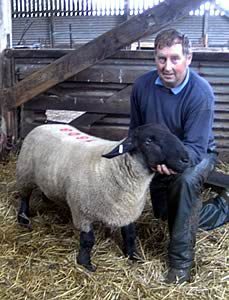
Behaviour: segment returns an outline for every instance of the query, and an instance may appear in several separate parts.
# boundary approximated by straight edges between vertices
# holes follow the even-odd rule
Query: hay
[[[229,289],[228,285],[229,279],[229,247],[228,234],[229,224],[210,232],[198,232],[196,250],[196,265],[193,271],[193,279],[191,283],[186,283],[179,286],[175,285],[166,285],[162,280],[163,274],[166,270],[166,248],[168,240],[168,234],[166,223],[153,219],[150,205],[147,206],[143,214],[137,223],[138,235],[138,249],[143,261],[135,264],[130,264],[120,250],[121,240],[119,230],[110,230],[99,224],[95,224],[96,244],[93,250],[92,262],[98,267],[96,273],[90,273],[76,263],[76,254],[79,248],[79,233],[74,231],[68,210],[63,214],[54,206],[41,200],[39,193],[33,195],[32,210],[32,231],[19,226],[16,221],[17,201],[18,196],[15,186],[15,160],[13,156],[7,164],[0,163],[0,239],[1,243],[0,260],[1,265],[0,274],[0,300],[7,300],[52,300],[56,299],[65,300],[75,299],[90,300],[124,300],[151,299],[155,300],[180,299],[228,299]],[[228,172],[229,167],[223,164],[224,172]]]

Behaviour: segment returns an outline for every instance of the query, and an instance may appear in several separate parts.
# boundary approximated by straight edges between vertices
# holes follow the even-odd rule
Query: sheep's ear
[[[108,158],[110,159],[128,152],[133,150],[134,149],[134,145],[131,137],[127,137],[122,143],[117,146],[111,151],[107,153],[102,155],[102,157]]]

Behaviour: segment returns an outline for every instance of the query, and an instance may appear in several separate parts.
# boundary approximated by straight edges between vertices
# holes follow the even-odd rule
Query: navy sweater
[[[214,110],[214,95],[212,89],[206,80],[190,69],[190,76],[188,82],[182,90],[177,95],[173,94],[171,90],[165,87],[155,84],[155,81],[158,76],[157,71],[152,71],[145,74],[136,80],[132,90],[131,99],[131,108],[130,131],[137,126],[152,122],[166,125],[170,131],[176,135],[186,146],[191,158],[192,164],[196,164],[200,162],[208,150],[215,150],[215,144],[212,129]]]

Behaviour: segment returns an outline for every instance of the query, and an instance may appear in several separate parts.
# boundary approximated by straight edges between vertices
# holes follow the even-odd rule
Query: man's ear
[[[187,55],[187,62],[188,66],[191,64],[193,55],[194,54],[190,53],[188,54]]]
[[[108,153],[102,155],[102,157],[108,158],[110,159],[128,152],[132,151],[134,148],[133,140],[132,137],[127,137],[123,142],[118,145]]]

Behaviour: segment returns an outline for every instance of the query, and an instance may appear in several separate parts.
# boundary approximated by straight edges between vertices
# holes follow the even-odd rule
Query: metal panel
[[[18,43],[20,40],[20,44],[23,45],[30,47],[35,46],[50,47],[49,20],[50,19],[45,17],[42,17],[38,18],[16,18],[12,20],[12,30],[13,46],[15,47]]]
[[[212,17],[214,16],[209,16],[209,39],[208,37],[209,42],[209,46],[227,46],[229,49],[229,18],[224,16],[225,17],[218,16]]]
[[[122,16],[77,16],[73,17],[54,17],[53,21],[54,23],[54,43],[55,47],[61,47],[65,46],[69,47],[70,41],[70,25],[71,25],[73,45],[76,44],[83,44],[88,42],[93,39],[123,22],[126,19]]]
[[[208,23],[208,39],[210,47],[223,47],[227,46],[229,49],[229,18],[224,16],[209,16]],[[203,20],[203,16],[188,16],[174,23],[172,26],[173,27],[187,34],[192,42],[193,46],[201,46],[202,34]],[[156,34],[141,40],[147,42],[153,42]]]
[[[177,29],[187,34],[194,45],[199,44],[202,34],[202,17],[198,16],[189,16],[175,22],[171,25],[166,27],[167,28],[172,27]],[[154,34],[143,39],[140,41],[147,43],[152,43],[152,47],[156,34]]]

